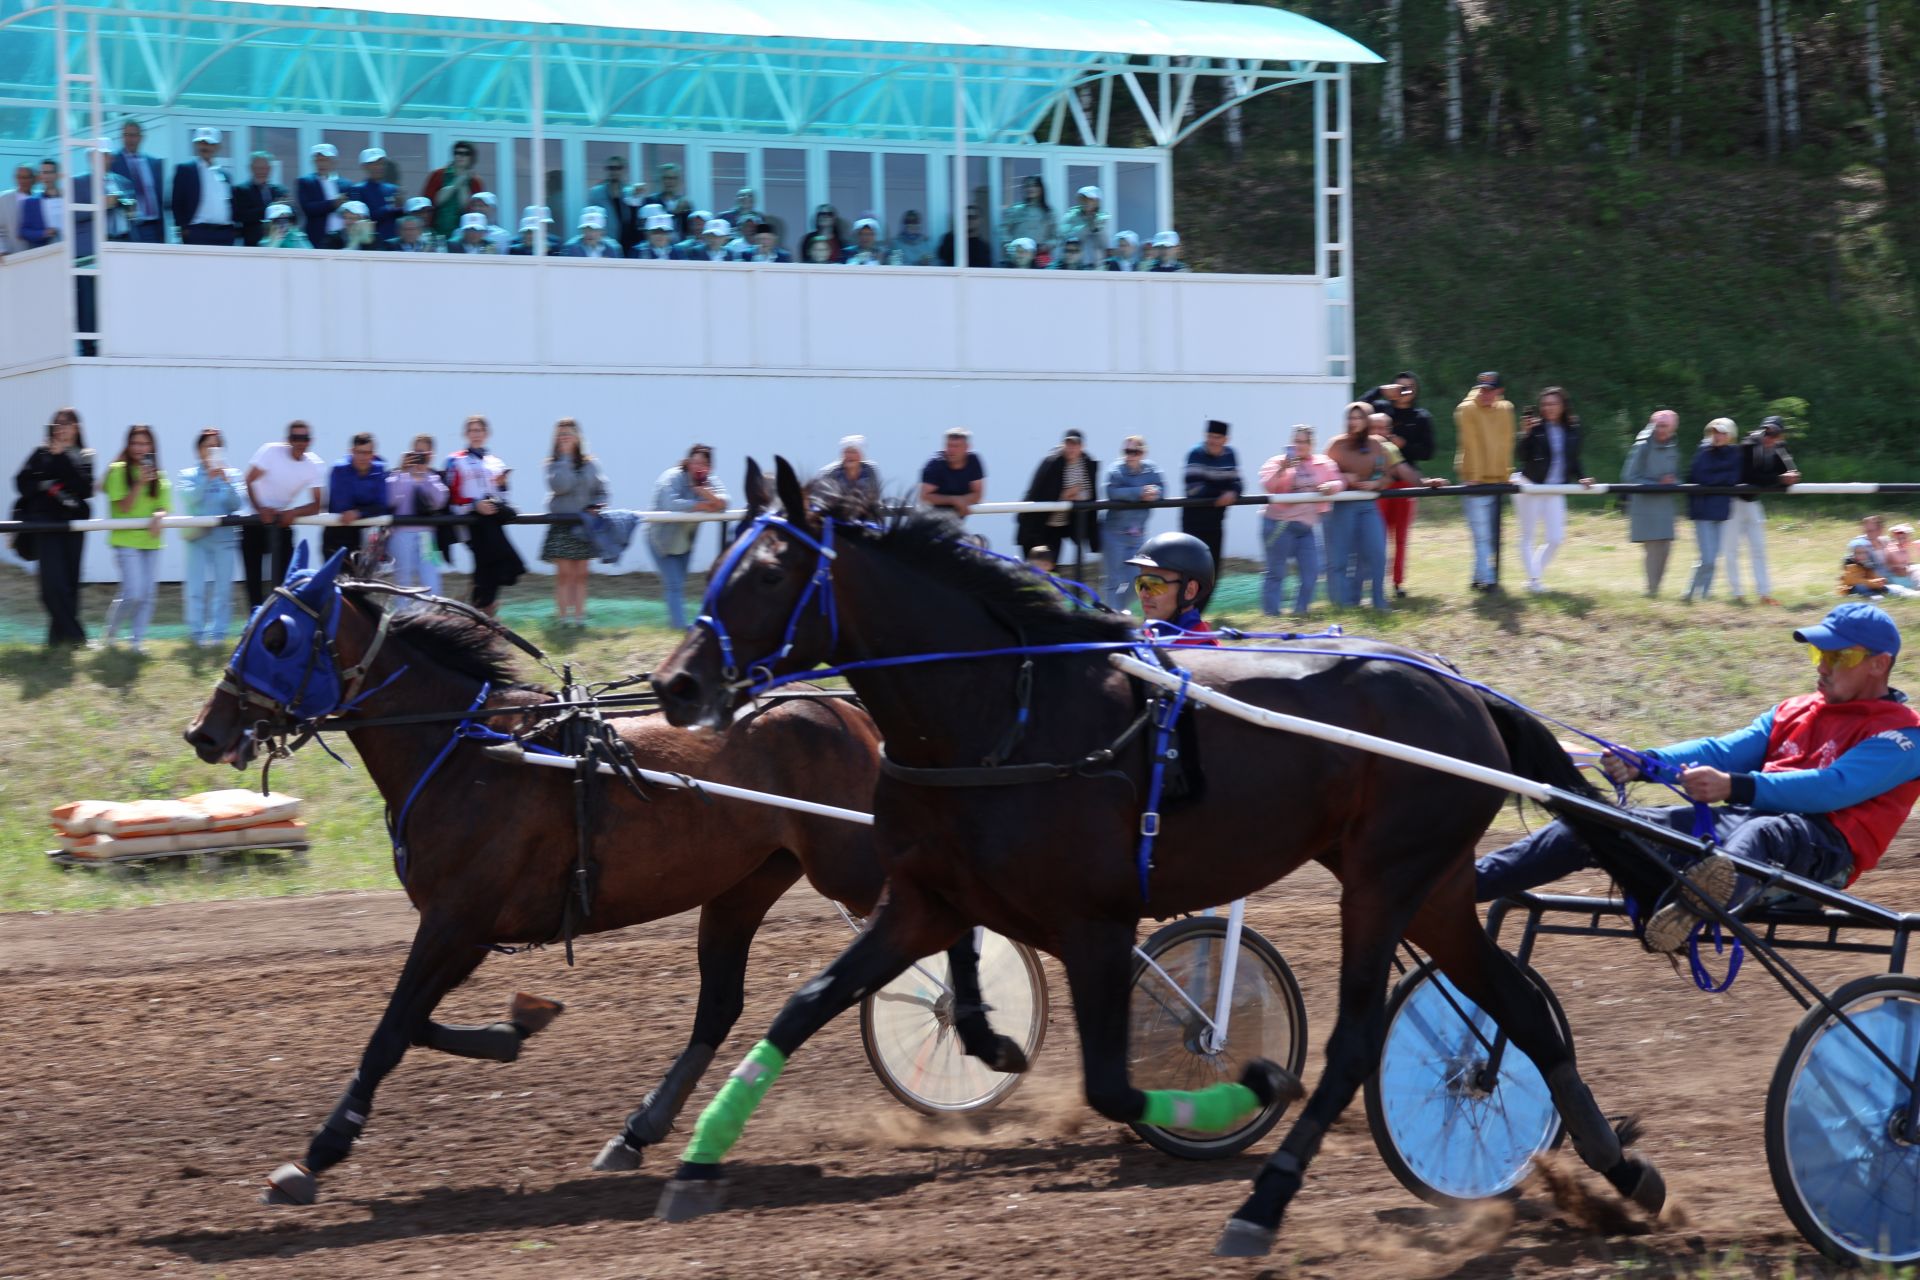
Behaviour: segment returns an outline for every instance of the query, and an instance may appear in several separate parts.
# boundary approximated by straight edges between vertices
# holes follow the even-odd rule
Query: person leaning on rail
[[[1893,618],[1873,604],[1849,601],[1834,608],[1819,624],[1793,632],[1794,641],[1807,646],[1817,673],[1816,690],[1781,702],[1732,734],[1694,739],[1643,753],[1657,763],[1679,770],[1679,786],[1692,801],[1713,806],[1714,842],[1729,852],[1832,886],[1843,887],[1877,864],[1920,794],[1920,717],[1888,682],[1902,639]],[[1475,871],[1479,901],[1508,897],[1594,864],[1582,837],[1557,820],[1524,839],[1478,859]],[[1759,887],[1719,853],[1686,868],[1694,883],[1724,906],[1747,906]],[[1649,950],[1671,954],[1684,948],[1703,912],[1684,893],[1649,919],[1644,936]],[[1636,810],[1640,815],[1685,833],[1693,830],[1694,805]],[[1638,763],[1607,753],[1600,765],[1609,778],[1621,784],[1643,777]]]

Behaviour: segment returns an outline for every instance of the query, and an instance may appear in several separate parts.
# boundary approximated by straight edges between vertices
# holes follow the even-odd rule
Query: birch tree
[[[1464,54],[1461,10],[1459,0],[1446,0],[1445,11],[1447,26],[1445,42],[1446,90],[1446,141],[1449,148],[1457,150],[1462,144],[1464,131],[1463,78],[1462,62]]]
[[[1593,151],[1599,144],[1593,99],[1587,73],[1587,51],[1584,29],[1582,0],[1568,0],[1567,14],[1568,64],[1570,82],[1579,116],[1580,137],[1583,147]]]
[[[1670,104],[1668,148],[1670,158],[1680,158],[1683,148],[1683,109],[1685,88],[1684,53],[1687,19],[1686,9],[1677,7],[1670,57]]]
[[[1789,149],[1799,144],[1801,131],[1801,119],[1797,70],[1798,66],[1790,12],[1790,0],[1776,0],[1775,22],[1782,78],[1782,110],[1784,138]]]
[[[1872,133],[1875,148],[1884,163],[1887,150],[1887,109],[1883,80],[1883,53],[1878,0],[1865,0],[1865,56],[1868,94],[1873,118]]]
[[[1759,37],[1762,60],[1766,155],[1771,159],[1778,157],[1780,146],[1780,107],[1774,15],[1772,0],[1758,0]]]
[[[1387,62],[1382,80],[1382,94],[1380,112],[1380,136],[1383,144],[1392,147],[1403,145],[1405,138],[1404,90],[1404,44],[1401,31],[1402,0],[1391,0],[1386,9]]]

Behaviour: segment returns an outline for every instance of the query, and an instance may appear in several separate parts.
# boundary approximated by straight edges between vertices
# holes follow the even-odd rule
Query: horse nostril
[[[698,680],[688,673],[682,672],[671,679],[660,691],[664,696],[678,702],[687,703],[697,702],[700,695],[700,685]]]

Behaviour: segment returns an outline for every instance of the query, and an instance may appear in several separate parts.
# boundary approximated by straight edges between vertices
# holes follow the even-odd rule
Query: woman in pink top
[[[1261,596],[1263,614],[1279,614],[1286,570],[1290,560],[1296,567],[1298,578],[1293,615],[1298,618],[1308,613],[1320,568],[1317,525],[1332,504],[1321,502],[1268,503],[1263,528],[1266,567]],[[1260,480],[1267,493],[1284,494],[1315,492],[1329,496],[1345,488],[1339,469],[1329,458],[1314,451],[1315,434],[1311,425],[1295,425],[1291,443],[1285,453],[1270,458],[1260,467]]]

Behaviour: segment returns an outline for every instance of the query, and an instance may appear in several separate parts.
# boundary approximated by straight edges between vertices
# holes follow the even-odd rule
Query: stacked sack
[[[77,858],[97,860],[210,850],[305,847],[305,823],[299,820],[300,800],[290,796],[233,789],[202,793],[179,800],[144,800],[128,802],[78,801],[56,806],[50,811],[61,851]]]

